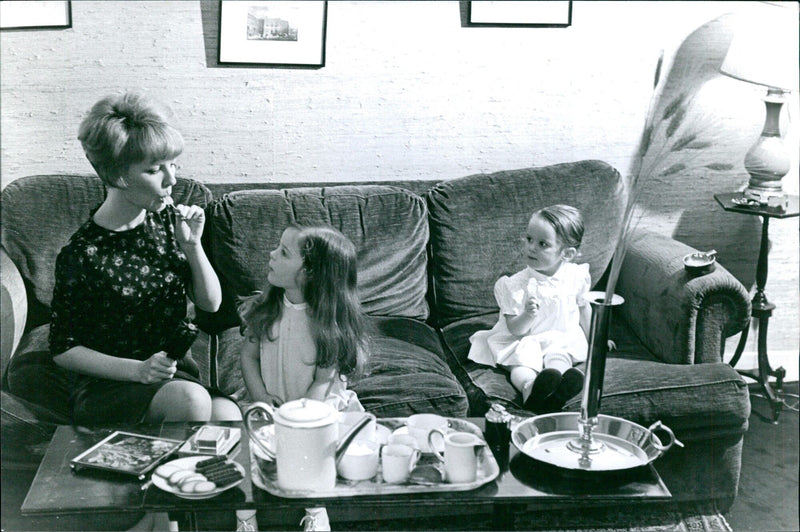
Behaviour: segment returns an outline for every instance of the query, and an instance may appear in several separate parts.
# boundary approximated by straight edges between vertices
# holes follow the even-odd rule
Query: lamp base
[[[781,179],[789,172],[791,162],[784,141],[780,133],[780,119],[781,109],[785,100],[785,92],[779,89],[769,88],[764,100],[766,107],[766,117],[764,126],[760,136],[746,154],[744,164],[745,168],[750,175],[749,183],[743,194],[744,198],[755,201],[762,205],[786,208],[788,204],[788,196],[782,189]]]
[[[743,197],[746,199],[755,201],[762,205],[765,205],[770,207],[786,209],[788,206],[788,195],[781,189],[766,189],[749,186],[743,190]]]

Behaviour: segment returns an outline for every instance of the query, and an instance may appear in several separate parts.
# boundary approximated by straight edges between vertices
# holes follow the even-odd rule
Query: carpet
[[[521,512],[514,516],[514,530],[524,531],[639,532],[733,532],[725,517],[706,505],[689,503],[683,504],[670,503],[657,506],[637,507],[606,507],[578,510],[573,509],[541,512]],[[491,514],[480,515],[386,521],[332,522],[333,530],[363,531],[368,530],[388,530],[485,531],[494,530]]]

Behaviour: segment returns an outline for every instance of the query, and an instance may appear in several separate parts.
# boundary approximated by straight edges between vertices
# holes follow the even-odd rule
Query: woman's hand
[[[148,384],[170,379],[174,376],[177,366],[177,361],[167,357],[165,351],[159,351],[146,360],[141,362],[139,368],[137,381],[144,384]]]
[[[175,208],[177,212],[176,234],[176,238],[180,246],[186,251],[186,247],[196,246],[200,244],[205,222],[205,217],[204,210],[198,206],[176,205]]]

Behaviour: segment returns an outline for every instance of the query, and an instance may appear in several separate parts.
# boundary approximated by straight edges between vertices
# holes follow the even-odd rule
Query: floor
[[[766,400],[757,396],[759,387],[751,386],[751,403],[753,411],[750,418],[749,430],[745,435],[740,479],[739,494],[732,508],[725,517],[736,532],[779,532],[800,530],[800,521],[798,505],[798,473],[800,469],[798,436],[800,432],[799,414],[797,410],[784,409],[777,425],[766,421],[758,414],[769,414]],[[785,384],[784,391],[797,395],[798,391],[798,382]],[[787,403],[797,405],[797,399],[786,397]]]
[[[784,532],[800,530],[800,518],[798,514],[798,473],[800,465],[798,461],[798,436],[800,428],[797,410],[784,409],[778,424],[765,421],[758,415],[769,413],[764,400],[754,395],[752,399],[753,413],[750,419],[750,428],[745,437],[739,495],[734,505],[725,517],[736,532]],[[0,530],[5,531],[62,530],[67,528],[50,520],[33,520],[22,517],[18,511],[33,477],[34,471],[18,471],[10,472],[3,470],[2,479],[0,517]],[[787,392],[798,394],[798,383],[794,382],[784,386]],[[751,394],[757,394],[759,390],[755,386],[751,388]]]

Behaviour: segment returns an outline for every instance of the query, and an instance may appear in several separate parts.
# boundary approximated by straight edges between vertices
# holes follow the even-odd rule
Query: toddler
[[[591,285],[588,264],[574,264],[584,232],[583,218],[578,210],[568,205],[553,205],[535,211],[529,219],[522,249],[527,268],[513,275],[501,277],[495,284],[494,292],[500,311],[496,325],[490,331],[479,331],[472,335],[468,358],[481,364],[504,367],[508,371],[512,385],[521,393],[525,408],[539,414],[559,411],[569,399],[582,390],[584,374],[572,365],[587,358],[591,309],[584,297]]]

